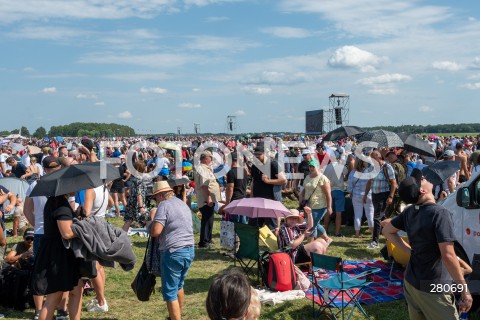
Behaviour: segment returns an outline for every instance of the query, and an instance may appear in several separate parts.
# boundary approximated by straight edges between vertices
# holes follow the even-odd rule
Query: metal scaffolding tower
[[[331,94],[329,97],[329,109],[324,111],[324,127],[326,132],[331,131],[341,126],[349,125],[349,95],[339,93],[341,94]]]

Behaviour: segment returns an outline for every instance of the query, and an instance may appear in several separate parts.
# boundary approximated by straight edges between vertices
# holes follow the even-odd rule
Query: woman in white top
[[[347,190],[351,195],[354,212],[354,222],[355,236],[356,238],[360,237],[360,230],[362,217],[364,209],[370,231],[371,233],[373,230],[373,224],[374,208],[372,200],[372,193],[370,189],[364,204],[363,199],[365,192],[365,187],[370,176],[369,173],[372,169],[367,162],[357,158],[355,161],[354,168],[350,173],[348,177],[348,183]]]
[[[88,189],[85,191],[84,212],[87,217],[94,216],[104,218],[109,207],[113,206],[113,199],[110,197],[108,188],[103,185],[92,189]],[[87,312],[108,312],[108,305],[104,295],[106,279],[104,268],[97,262],[96,264],[97,276],[91,280],[94,286],[96,298],[91,301],[87,304]]]

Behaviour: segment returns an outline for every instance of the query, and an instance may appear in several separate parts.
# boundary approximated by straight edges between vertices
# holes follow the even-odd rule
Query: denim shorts
[[[185,279],[188,273],[189,268],[194,258],[194,247],[192,246],[179,249],[173,252],[167,251],[169,250],[161,251],[161,271],[162,293],[164,301],[171,302],[178,299],[178,291],[183,288]]]
[[[341,190],[333,190],[332,192],[331,190],[332,202],[332,208],[334,212],[344,212],[345,210],[345,193]]]

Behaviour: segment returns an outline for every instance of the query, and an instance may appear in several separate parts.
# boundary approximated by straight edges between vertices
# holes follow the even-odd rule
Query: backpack
[[[0,275],[0,305],[4,307],[11,308],[13,307],[16,310],[22,311],[29,307],[34,306],[32,293],[30,289],[31,271],[29,270],[22,270],[9,266],[1,270]]]
[[[269,258],[268,268],[268,272],[267,285],[271,290],[276,291],[287,291],[292,290],[295,288],[297,280],[293,262],[290,256],[286,253],[281,252],[271,254]]]

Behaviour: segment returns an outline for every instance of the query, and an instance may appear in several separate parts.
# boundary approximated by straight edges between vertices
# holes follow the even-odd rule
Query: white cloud
[[[384,95],[392,95],[396,93],[397,93],[398,90],[396,88],[388,87],[375,87],[375,86],[367,91],[371,94]]]
[[[118,55],[110,53],[95,53],[91,54],[88,54],[80,58],[77,62],[84,63],[111,64],[116,64],[123,65],[128,64],[151,67],[166,68],[172,68],[181,66],[191,62],[196,62],[198,58],[191,56],[179,54],[156,54],[134,55]]]
[[[165,94],[169,91],[166,89],[158,87],[154,87],[148,88],[142,87],[141,89],[140,87],[140,92],[143,93],[150,93],[161,94]]]
[[[477,83],[468,83],[462,86],[465,88],[472,90],[479,90],[480,88],[480,82],[475,82]]]
[[[473,61],[469,66],[469,68],[474,69],[480,69],[480,57],[475,57]]]
[[[259,47],[260,43],[245,41],[238,38],[226,37],[204,36],[196,36],[192,37],[192,41],[189,42],[187,46],[189,49],[207,51],[225,51],[236,52],[243,51],[250,48]]]
[[[243,88],[243,91],[250,94],[254,94],[263,95],[270,94],[272,91],[272,89],[267,87],[254,87],[248,86]]]
[[[272,36],[280,38],[307,38],[313,36],[313,33],[307,29],[290,27],[267,27],[269,28],[265,28],[261,29],[261,32],[272,35]]]
[[[201,106],[200,104],[186,103],[181,103],[177,106],[180,108],[200,108]]]
[[[95,102],[95,106],[105,106],[105,102],[99,101],[101,102]]]
[[[480,73],[477,74],[473,75],[472,75],[468,77],[468,79],[473,80],[480,80]]]
[[[213,17],[208,17],[207,16],[206,21],[211,23],[216,22],[220,22],[229,20],[231,19],[225,16],[211,16]]]
[[[192,91],[195,92],[199,92],[202,90],[198,88],[193,88]]]
[[[119,118],[123,119],[127,119],[132,118],[132,113],[128,111],[125,111],[120,113],[116,116]]]
[[[108,79],[124,81],[139,82],[143,81],[156,80],[166,80],[171,78],[170,74],[162,73],[149,72],[146,72],[142,73],[120,73],[108,74],[101,76]]]
[[[35,71],[34,68],[30,67],[25,67],[23,70],[23,72],[30,73]]]
[[[87,94],[81,93],[76,96],[77,99],[91,99],[95,100],[98,99],[98,96],[93,94]]]
[[[320,19],[330,22],[344,37],[348,37],[352,35],[378,38],[392,35],[413,34],[419,30],[437,24],[446,20],[453,15],[454,9],[444,6],[426,5],[422,6],[418,1],[412,1],[400,0],[393,2],[390,0],[366,0],[362,1],[354,0],[330,1],[294,0],[280,0],[279,3],[281,10],[289,13],[296,12],[308,14],[317,14]]]
[[[436,61],[432,63],[432,67],[435,69],[441,70],[452,71],[458,71],[463,69],[465,68],[461,65],[451,61]]]
[[[394,74],[384,74],[379,76],[373,77],[369,77],[357,80],[356,83],[364,85],[372,85],[385,84],[399,82],[412,80],[410,76],[397,73]]]
[[[20,38],[40,40],[60,40],[77,38],[85,35],[89,32],[81,30],[70,28],[62,27],[32,26],[28,26],[8,33],[7,36],[14,38]]]
[[[245,84],[262,85],[289,85],[301,83],[305,82],[309,80],[309,78],[307,74],[303,72],[294,72],[290,73],[274,71],[264,71],[254,76],[252,76],[246,80],[241,82]]]
[[[246,113],[244,110],[237,110],[235,113],[235,115],[239,116],[243,116],[247,114]]]
[[[426,106],[420,106],[418,110],[421,112],[425,113],[429,112],[433,112],[435,110],[432,107],[428,106],[424,105]]]
[[[42,92],[45,93],[55,93],[57,91],[56,87],[47,87],[43,89]]]
[[[379,57],[370,52],[360,49],[354,46],[345,46],[336,50],[334,54],[330,57],[328,61],[328,65],[332,67],[347,68],[353,68],[361,70],[363,72],[370,72],[375,71],[377,66],[388,59],[384,57]]]

